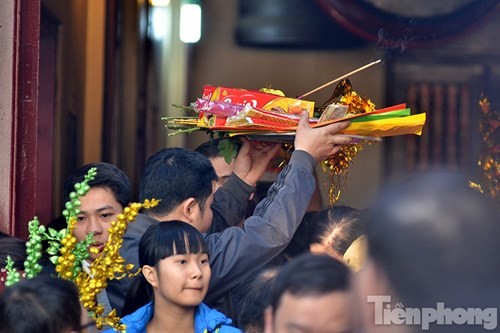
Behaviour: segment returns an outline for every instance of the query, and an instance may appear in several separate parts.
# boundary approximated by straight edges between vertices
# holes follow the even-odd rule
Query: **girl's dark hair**
[[[147,229],[141,238],[139,245],[139,263],[142,268],[145,265],[152,266],[156,266],[160,260],[174,255],[192,253],[208,253],[208,249],[203,235],[194,227],[188,223],[176,220],[156,223]],[[133,312],[142,306],[153,300],[153,289],[141,273],[134,280],[128,291],[122,312],[122,316],[126,315]]]
[[[77,287],[72,282],[62,279],[45,276],[40,276],[35,278],[22,280],[13,286],[6,288],[4,292],[0,295],[0,333],[21,333],[32,332],[61,333],[70,330],[79,330],[81,318],[81,306],[79,300]]]

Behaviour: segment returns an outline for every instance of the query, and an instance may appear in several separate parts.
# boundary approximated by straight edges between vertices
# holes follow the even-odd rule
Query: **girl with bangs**
[[[232,321],[221,313],[208,307],[202,302],[207,292],[211,274],[208,250],[202,234],[195,228],[187,223],[179,221],[168,221],[151,225],[141,238],[139,246],[139,260],[142,272],[134,281],[129,290],[123,311],[123,315],[131,313],[122,318],[122,323],[126,325],[126,333],[186,332],[201,333],[225,333],[242,332],[230,325]]]

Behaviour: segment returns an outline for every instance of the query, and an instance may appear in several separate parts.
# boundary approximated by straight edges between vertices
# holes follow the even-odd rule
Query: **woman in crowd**
[[[134,282],[129,291],[124,311],[135,311],[122,319],[122,323],[126,325],[128,333],[141,332],[185,332],[206,333],[215,332],[222,333],[241,332],[237,329],[230,326],[231,320],[219,312],[206,306],[202,302],[207,292],[211,274],[208,258],[207,246],[201,233],[188,223],[177,221],[167,221],[152,225],[141,238],[139,246],[139,261],[143,273]]]

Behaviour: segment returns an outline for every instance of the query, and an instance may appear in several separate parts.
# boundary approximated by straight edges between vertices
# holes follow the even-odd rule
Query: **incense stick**
[[[328,82],[308,92],[296,98],[300,99],[320,90],[347,77],[370,67],[382,61],[380,58],[379,60],[372,62],[354,70],[331,81]]]

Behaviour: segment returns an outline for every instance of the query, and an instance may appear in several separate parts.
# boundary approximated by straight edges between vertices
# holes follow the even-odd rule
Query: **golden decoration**
[[[273,89],[269,87],[270,88],[262,88],[258,90],[261,92],[262,92],[279,96],[284,97],[285,97],[285,95],[282,91],[277,89]]]
[[[348,169],[355,157],[363,148],[364,143],[372,144],[366,140],[359,143],[341,146],[340,150],[334,155],[328,158],[322,162],[322,169],[329,172],[328,196],[330,205],[332,205],[339,200],[342,190],[347,185]],[[375,104],[370,99],[361,97],[353,89],[348,79],[340,82],[335,89],[333,94],[329,101],[333,103],[337,102],[348,106],[347,114],[355,114],[366,113],[375,111]],[[326,103],[322,105],[326,107]]]
[[[76,258],[75,254],[73,252],[78,242],[76,238],[73,234],[76,222],[76,216],[71,216],[68,222],[67,231],[66,235],[61,241],[62,246],[60,250],[60,255],[57,260],[57,264],[55,269],[61,278],[69,280],[74,277],[73,269]]]
[[[498,138],[498,131],[500,123],[498,119],[498,114],[491,109],[490,103],[487,98],[482,98],[479,102],[482,112],[482,117],[480,123],[480,132],[482,137],[483,147],[478,161],[478,165],[482,172],[482,182],[479,186],[483,193],[499,202],[499,189],[500,167],[499,161],[500,155],[500,143],[494,138]]]
[[[328,158],[322,162],[322,166],[323,170],[329,172],[330,178],[329,176],[328,196],[330,205],[332,205],[339,200],[342,190],[346,186],[348,175],[348,169],[354,158],[363,148],[362,144],[358,143],[358,144],[345,145],[334,155]]]
[[[123,214],[119,214],[116,221],[112,222],[109,231],[109,237],[104,247],[102,255],[96,258],[90,265],[90,274],[82,270],[75,279],[75,283],[78,287],[80,295],[80,300],[83,305],[89,312],[89,316],[95,320],[97,328],[100,329],[107,325],[121,332],[125,332],[125,325],[120,323],[120,319],[117,315],[115,309],[106,315],[103,314],[104,310],[103,306],[97,303],[97,296],[101,291],[107,287],[107,280],[120,279],[126,276],[131,277],[135,276],[140,272],[140,268],[134,271],[133,265],[126,264],[124,259],[119,252],[123,242],[123,238],[128,224],[133,221],[142,207],[148,209],[157,205],[160,200],[153,199],[151,200],[146,200],[142,203],[132,203],[124,209]]]

